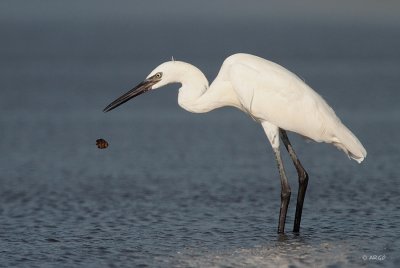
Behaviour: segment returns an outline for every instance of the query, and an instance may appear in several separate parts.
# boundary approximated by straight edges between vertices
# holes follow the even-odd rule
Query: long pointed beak
[[[115,100],[102,110],[105,112],[108,112],[114,109],[133,98],[142,94],[150,90],[151,90],[152,86],[161,80],[155,77],[157,76],[154,75],[145,80],[129,91]]]

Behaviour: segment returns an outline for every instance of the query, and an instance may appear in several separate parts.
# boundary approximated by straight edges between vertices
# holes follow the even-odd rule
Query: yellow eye
[[[157,72],[159,73],[156,73],[155,77],[159,79],[162,77],[162,72]]]

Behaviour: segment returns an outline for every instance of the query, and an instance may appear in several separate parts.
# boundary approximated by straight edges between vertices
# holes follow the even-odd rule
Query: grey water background
[[[327,266],[331,267],[366,266],[400,267],[400,213],[399,180],[400,144],[398,140],[400,117],[400,33],[399,4],[394,1],[335,1],[330,4],[313,1],[286,2],[242,1],[215,1],[211,3],[185,1],[1,1],[0,9],[0,267],[226,267]],[[344,123],[349,126],[365,145],[369,155],[360,166],[330,145],[306,142],[292,133],[290,138],[310,176],[300,235],[291,234],[297,189],[297,175],[285,153],[286,167],[293,192],[284,237],[276,234],[280,197],[279,179],[272,151],[260,126],[239,111],[227,108],[204,114],[189,114],[177,105],[177,84],[144,95],[105,115],[102,110],[107,104],[139,82],[158,64],[171,58],[190,62],[202,69],[210,80],[214,78],[224,58],[236,52],[248,52],[276,61],[299,75],[330,103]],[[103,137],[111,144],[107,150],[98,150],[94,142]]]

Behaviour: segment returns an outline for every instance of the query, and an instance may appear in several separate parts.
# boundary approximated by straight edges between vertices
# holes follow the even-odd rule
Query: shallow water
[[[299,153],[310,174],[310,184],[305,206],[301,234],[297,236],[290,233],[294,211],[293,201],[288,213],[287,236],[279,236],[275,234],[279,205],[279,182],[272,155],[258,126],[236,112],[228,110],[209,117],[204,117],[177,112],[146,118],[145,114],[132,116],[116,115],[113,120],[94,115],[65,117],[49,116],[44,119],[28,117],[16,119],[1,119],[5,128],[2,146],[8,153],[3,161],[1,200],[1,242],[2,262],[5,266],[42,265],[123,266],[133,264],[188,266],[220,266],[283,264],[307,265],[362,264],[362,255],[385,255],[387,260],[368,263],[398,264],[398,228],[400,219],[398,201],[398,180],[389,163],[378,158],[380,145],[366,142],[374,160],[358,166],[330,147],[307,144],[296,138]],[[111,142],[107,150],[98,150],[94,142],[100,132]],[[292,188],[296,190],[296,177],[292,167],[288,165]],[[393,147],[391,153],[384,156],[395,162],[398,148]]]
[[[368,150],[368,157],[362,165],[349,160],[332,146],[306,142],[294,135],[289,136],[310,176],[300,235],[291,234],[297,187],[297,176],[286,154],[285,159],[293,194],[286,225],[287,235],[276,235],[280,195],[279,179],[272,152],[261,127],[239,111],[224,109],[201,115],[191,114],[179,108],[176,103],[177,85],[146,94],[110,113],[102,114],[101,109],[143,77],[159,62],[158,54],[179,53],[203,69],[212,79],[227,51],[224,43],[216,44],[212,54],[209,47],[191,51],[183,44],[166,42],[166,50],[160,51],[160,43],[149,41],[156,54],[135,55],[134,37],[127,37],[128,30],[140,30],[116,20],[105,28],[96,27],[96,23],[81,21],[80,29],[73,28],[74,22],[59,22],[53,25],[42,21],[30,23],[11,20],[2,31],[7,40],[1,53],[5,60],[0,63],[2,75],[0,129],[1,168],[0,183],[0,266],[9,267],[130,267],[135,266],[170,267],[309,266],[318,267],[378,266],[395,267],[400,266],[399,237],[400,215],[399,178],[400,144],[394,140],[399,129],[400,115],[398,86],[400,82],[399,34],[395,27],[347,26],[331,24],[328,28],[307,23],[284,24],[289,40],[300,30],[308,30],[312,35],[311,41],[300,40],[294,47],[283,40],[267,45],[266,41],[250,31],[241,31],[242,37],[255,36],[261,43],[243,43],[228,50],[248,51],[280,62],[300,75],[332,105],[342,119],[358,136]],[[201,36],[220,34],[218,29],[210,30],[207,24],[201,24],[197,33]],[[96,148],[95,140],[105,138],[111,146],[103,151]],[[364,42],[372,36],[384,37],[382,42]],[[317,50],[310,49],[314,39],[324,44]],[[267,28],[275,41],[282,34]],[[111,41],[125,39],[128,44],[117,44]],[[171,24],[186,33],[185,26]],[[225,37],[237,41],[229,32]],[[335,34],[341,39],[328,39]],[[359,42],[365,45],[357,50]],[[203,52],[208,58],[199,57]]]

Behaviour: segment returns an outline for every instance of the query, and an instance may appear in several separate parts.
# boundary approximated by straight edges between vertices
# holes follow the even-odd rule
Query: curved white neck
[[[178,99],[178,104],[187,111],[195,113],[204,113],[223,106],[231,106],[240,108],[240,105],[235,95],[230,93],[230,84],[222,81],[218,81],[214,80],[213,84],[210,87],[208,81],[204,75],[199,69],[192,65],[184,62],[173,62],[169,63],[168,62],[169,68],[165,83],[181,83],[182,85],[179,90]]]
[[[192,112],[197,113],[207,112],[205,107],[201,107],[200,103],[198,103],[200,97],[204,95],[207,91],[209,87],[208,80],[200,70],[194,66],[184,62],[184,65],[180,73],[178,82],[182,84],[181,88],[179,89],[178,100],[178,104],[183,108],[188,111]]]

